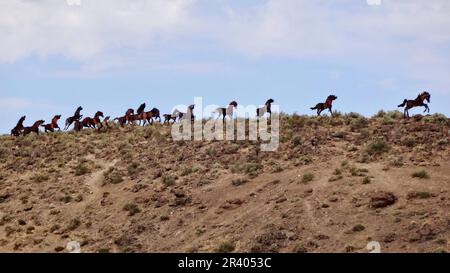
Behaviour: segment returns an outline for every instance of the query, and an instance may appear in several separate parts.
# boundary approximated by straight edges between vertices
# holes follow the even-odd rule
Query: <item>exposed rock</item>
[[[395,204],[398,199],[397,198],[393,193],[381,191],[380,192],[376,192],[371,195],[369,206],[372,209],[384,208],[391,205]]]

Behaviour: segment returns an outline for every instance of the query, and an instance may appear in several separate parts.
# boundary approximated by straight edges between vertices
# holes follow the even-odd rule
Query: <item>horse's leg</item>
[[[331,117],[333,117],[332,106],[330,106],[329,109],[329,111],[331,115]]]

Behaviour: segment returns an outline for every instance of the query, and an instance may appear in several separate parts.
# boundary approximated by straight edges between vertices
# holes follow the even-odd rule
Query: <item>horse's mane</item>
[[[40,124],[45,122],[43,120],[39,120],[35,122],[32,127],[36,127]]]

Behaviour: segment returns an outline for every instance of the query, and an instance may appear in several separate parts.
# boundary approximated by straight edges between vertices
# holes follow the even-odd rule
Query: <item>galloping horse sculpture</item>
[[[404,117],[409,119],[409,110],[415,107],[419,107],[421,106],[425,107],[424,113],[425,112],[430,112],[430,109],[426,103],[424,103],[425,99],[428,103],[430,103],[431,97],[430,93],[426,92],[419,94],[415,100],[409,100],[405,99],[402,104],[398,105],[398,107],[405,107],[404,113]]]
[[[334,95],[329,95],[324,103],[318,103],[315,107],[309,108],[312,110],[317,110],[317,115],[320,116],[323,111],[327,109],[328,109],[332,117],[333,115],[332,109],[333,105],[332,104],[334,100],[336,100],[338,97]]]
[[[171,120],[173,124],[174,123],[175,123],[177,118],[179,118],[181,114],[181,112],[179,110],[175,109],[172,114],[163,114],[164,120],[163,124],[165,124],[169,125]]]
[[[99,111],[95,114],[94,118],[87,117],[81,122],[83,129],[84,127],[101,130],[103,127],[100,117],[102,117],[103,119],[104,115],[103,112]],[[97,127],[98,124],[98,129]]]

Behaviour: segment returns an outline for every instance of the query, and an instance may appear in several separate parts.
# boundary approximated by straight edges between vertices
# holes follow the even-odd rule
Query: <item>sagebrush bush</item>
[[[423,118],[423,121],[426,122],[438,124],[448,124],[449,122],[448,118],[445,115],[436,113],[437,114],[430,115],[432,116],[427,116]]]
[[[219,253],[230,253],[234,251],[235,249],[235,244],[233,242],[225,241],[227,242],[223,242],[217,247],[216,252]]]
[[[368,119],[362,116],[358,116],[360,117],[354,118],[350,121],[350,127],[351,131],[356,131],[360,130],[364,128],[367,128],[369,123]]]
[[[303,175],[302,178],[301,182],[305,184],[306,184],[314,180],[314,175],[310,173],[307,173]]]
[[[366,147],[366,151],[369,155],[373,156],[376,155],[380,155],[390,150],[389,146],[386,141],[379,139],[381,140],[376,140],[372,142]]]
[[[80,161],[75,168],[75,175],[77,176],[81,176],[86,174],[90,172],[90,171],[85,161]]]
[[[124,181],[123,176],[124,178],[124,175],[122,171],[120,171],[113,167],[112,167],[104,173],[104,177],[106,181],[107,182],[111,184],[118,184]]]
[[[168,174],[162,176],[162,183],[167,187],[175,185],[176,179],[174,176],[170,175],[166,175]]]
[[[123,209],[129,213],[129,216],[133,216],[138,213],[140,213],[140,209],[139,209],[138,205],[137,205],[134,203],[127,203],[124,207]]]
[[[232,185],[235,186],[240,186],[247,183],[248,182],[250,181],[247,179],[240,178],[238,179],[232,180]]]
[[[79,218],[75,218],[71,220],[68,225],[67,229],[72,231],[78,228],[81,224],[81,222]]]
[[[426,179],[430,178],[429,174],[424,170],[420,170],[422,171],[417,171],[412,174],[412,176],[413,178]]]
[[[411,148],[415,146],[416,145],[416,141],[415,139],[411,137],[406,137],[408,138],[404,138],[402,141],[402,144],[407,147]]]
[[[32,181],[38,183],[42,182],[47,181],[49,180],[49,176],[45,174],[38,174],[32,177]]]

